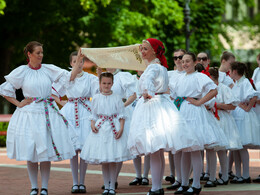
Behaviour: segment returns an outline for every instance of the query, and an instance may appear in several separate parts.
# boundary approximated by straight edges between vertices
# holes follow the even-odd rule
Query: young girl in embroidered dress
[[[227,150],[231,150],[232,151],[240,149],[242,149],[242,145],[239,133],[234,119],[230,112],[231,111],[235,109],[239,102],[239,101],[234,95],[229,87],[222,83],[218,82],[219,73],[218,68],[212,67],[209,70],[210,77],[214,82],[217,86],[218,94],[215,99],[215,103],[214,108],[212,115],[214,114],[218,118],[218,122],[220,126],[223,130],[226,137],[228,141],[228,146],[227,144],[226,150],[221,150],[217,151],[219,159],[222,176],[217,180],[216,184],[219,185],[227,185],[229,180],[228,171],[228,165]],[[211,186],[214,186],[214,182],[213,185]]]
[[[120,96],[116,94],[115,95],[111,89],[113,84],[113,74],[105,72],[100,75],[99,83],[101,93],[94,96],[92,102],[92,106],[91,127],[92,131],[87,138],[82,150],[81,154],[81,158],[86,160],[86,162],[93,164],[102,164],[102,169],[105,188],[103,195],[111,195],[115,194],[115,184],[117,176],[116,168],[116,164],[131,159],[131,156],[126,147],[126,139],[121,139],[123,138],[125,117],[124,114],[124,104]]]
[[[189,126],[189,130],[197,135],[203,143],[204,147],[209,149],[214,148],[218,146],[222,146],[222,144],[216,135],[214,130],[210,125],[207,119],[208,115],[207,111],[204,105],[207,101],[211,100],[217,93],[216,86],[210,78],[204,74],[195,71],[196,57],[194,53],[187,52],[182,59],[182,63],[183,69],[186,73],[180,76],[175,88],[171,89],[171,97],[175,99],[175,103],[179,108],[180,112],[186,120],[186,121]],[[190,152],[183,152],[182,156],[181,165],[182,186],[174,194],[180,194],[182,193],[186,195],[199,194],[201,190],[200,181],[200,176],[202,168],[202,162],[201,155],[200,151],[194,151]],[[189,189],[189,179],[191,163],[193,168],[193,182],[191,187]]]
[[[38,172],[38,162],[40,162],[41,181],[42,183],[41,195],[45,195],[48,194],[48,183],[50,172],[51,161],[70,159],[75,155],[75,151],[73,147],[73,143],[69,133],[72,132],[66,119],[60,113],[56,104],[51,96],[52,86],[53,82],[58,81],[66,71],[56,66],[49,64],[42,64],[43,54],[42,44],[33,40],[27,44],[24,50],[25,55],[29,61],[29,64],[20,66],[12,71],[9,75],[5,76],[6,82],[0,86],[0,94],[6,98],[10,102],[17,106],[17,107],[9,123],[7,134],[7,154],[9,158],[18,160],[19,161],[27,161],[27,167],[32,189],[30,195],[38,195],[38,184],[37,180]],[[15,94],[15,90],[20,88],[22,88],[25,98],[26,99],[20,102],[16,100]],[[70,80],[73,80],[78,73],[78,62],[70,76]]]
[[[90,97],[92,97],[99,92],[98,78],[94,75],[84,72],[81,68],[81,72],[77,76],[73,82],[70,82],[70,72],[66,72],[60,79],[59,82],[53,83],[53,94],[57,94],[58,96],[53,95],[57,103],[63,105],[63,107],[60,112],[64,115],[70,124],[74,126],[78,137],[77,141],[74,146],[76,154],[70,161],[71,168],[73,180],[73,185],[71,189],[71,193],[86,193],[85,180],[86,171],[87,167],[87,163],[80,158],[80,166],[78,163],[78,157],[81,150],[85,142],[86,138],[91,130],[89,117],[91,114],[91,108]],[[71,53],[70,58],[70,64],[73,68],[76,64],[77,60],[77,56],[78,52],[76,51]],[[66,95],[69,101],[64,105],[64,101],[60,101],[59,96],[60,98]],[[81,65],[82,69],[84,61],[80,60]],[[78,175],[80,176],[80,181],[78,181]],[[81,171],[78,173],[78,168]]]
[[[250,183],[251,181],[249,174],[249,157],[248,148],[259,148],[260,142],[260,130],[258,118],[256,114],[252,108],[256,101],[257,100],[258,92],[254,90],[251,84],[248,79],[244,76],[247,69],[245,64],[240,62],[233,62],[231,65],[231,70],[230,74],[231,78],[235,80],[235,83],[232,91],[238,100],[239,98],[240,103],[232,113],[238,128],[239,133],[242,141],[243,149],[234,151],[234,157],[235,163],[236,175],[231,182],[236,184],[243,183]],[[241,161],[243,165],[243,177],[241,174]]]

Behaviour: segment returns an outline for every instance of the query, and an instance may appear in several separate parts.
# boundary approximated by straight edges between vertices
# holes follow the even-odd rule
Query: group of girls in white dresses
[[[248,148],[256,149],[260,147],[259,121],[253,107],[260,95],[244,76],[245,68],[244,64],[237,62],[228,62],[231,66],[225,69],[225,64],[221,65],[222,73],[215,68],[208,68],[208,76],[195,71],[196,55],[182,50],[176,50],[174,54],[177,70],[167,72],[168,65],[164,55],[165,49],[162,42],[152,37],[142,42],[140,50],[147,67],[143,73],[138,72],[138,76],[125,72],[119,72],[115,69],[107,69],[108,72],[101,73],[99,68],[99,77],[83,72],[83,57],[80,52],[71,54],[70,61],[73,70],[69,72],[52,65],[42,64],[43,52],[42,44],[35,42],[30,42],[25,48],[25,54],[29,61],[28,65],[22,65],[6,76],[6,82],[1,85],[0,94],[17,107],[12,117],[8,128],[7,143],[7,153],[9,158],[27,161],[28,172],[31,183],[31,190],[30,195],[37,195],[39,190],[37,179],[39,161],[42,180],[40,195],[48,195],[48,183],[50,172],[51,161],[70,159],[73,181],[71,193],[86,193],[85,178],[87,164],[101,164],[104,182],[104,188],[103,195],[116,195],[117,180],[123,161],[133,160],[136,172],[136,178],[128,185],[149,185],[148,174],[150,167],[152,178],[152,186],[147,195],[164,194],[162,183],[165,166],[164,152],[168,152],[171,164],[176,170],[176,180],[172,169],[169,180],[173,184],[166,189],[176,189],[175,194],[193,195],[201,193],[200,181],[203,164],[201,153],[206,148],[209,158],[209,178],[204,187],[212,187],[229,183],[227,150],[234,150],[236,176],[232,181],[236,183],[250,182]],[[216,181],[216,151],[219,157],[222,177]],[[22,102],[16,101],[15,90],[22,88],[25,98]],[[141,155],[145,155],[145,164],[143,178],[141,172]],[[190,187],[189,182],[191,171],[193,172],[193,180]],[[64,107],[60,111],[54,99]],[[59,98],[65,95],[69,99],[65,102]],[[224,73],[230,69],[230,78]],[[78,165],[78,156],[80,152],[80,165]],[[241,173],[241,162],[243,166],[243,177]],[[78,180],[78,168],[80,173]]]

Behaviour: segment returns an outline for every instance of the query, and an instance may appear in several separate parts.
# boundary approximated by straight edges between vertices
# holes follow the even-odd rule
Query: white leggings
[[[38,162],[34,163],[29,161],[27,161],[27,166],[29,177],[31,184],[31,188],[38,188],[38,179],[37,181],[38,175]],[[40,162],[40,166],[41,180],[42,184],[41,188],[45,188],[48,189],[48,180],[49,182],[50,172],[51,162],[47,161],[45,162]]]
[[[164,151],[162,150],[160,150],[154,153],[150,154],[150,163],[152,179],[152,189],[150,190],[154,191],[158,190],[162,188],[162,182],[165,166]]]

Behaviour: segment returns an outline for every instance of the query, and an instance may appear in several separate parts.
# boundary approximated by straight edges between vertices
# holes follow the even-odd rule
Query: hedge
[[[6,135],[0,135],[0,147],[5,147],[6,145]],[[7,129],[9,122],[0,122],[0,131],[7,131]]]

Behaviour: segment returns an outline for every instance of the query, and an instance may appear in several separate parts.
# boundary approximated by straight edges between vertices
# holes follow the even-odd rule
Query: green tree
[[[3,11],[6,6],[6,4],[4,0],[0,0],[0,15],[3,15],[4,13],[4,11]]]

